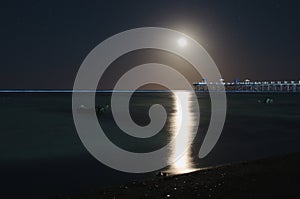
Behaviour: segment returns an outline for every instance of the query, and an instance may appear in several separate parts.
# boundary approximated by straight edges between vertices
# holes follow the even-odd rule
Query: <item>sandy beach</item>
[[[282,198],[300,198],[299,184],[300,170],[300,153],[281,156],[247,162],[242,162],[230,165],[224,165],[212,168],[208,168],[186,174],[163,177],[159,177],[139,182],[133,182],[123,185],[101,189],[97,191],[88,193],[84,193],[74,196],[65,198],[87,199],[91,198],[269,198],[273,197]]]

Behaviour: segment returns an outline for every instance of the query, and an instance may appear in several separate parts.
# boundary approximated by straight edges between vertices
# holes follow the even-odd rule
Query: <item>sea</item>
[[[72,92],[0,92],[0,99],[0,163],[1,195],[13,198],[40,198],[63,197],[74,194],[93,191],[104,187],[115,186],[134,181],[157,178],[160,172],[170,175],[185,173],[204,168],[273,156],[288,154],[300,151],[300,93],[227,93],[227,110],[225,123],[220,138],[210,153],[206,157],[199,159],[198,154],[210,123],[211,115],[211,101],[208,93],[196,93],[196,100],[191,97],[194,93],[187,91],[177,91],[173,92],[136,92],[132,95],[128,105],[131,118],[133,122],[140,126],[147,126],[152,122],[148,111],[153,104],[161,104],[165,109],[168,117],[162,129],[156,134],[149,138],[136,138],[122,131],[114,119],[111,109],[111,102],[112,92],[97,92],[94,103],[98,107],[106,107],[104,112],[96,114],[99,124],[111,142],[124,150],[140,154],[158,150],[168,144],[170,153],[165,156],[166,162],[174,156],[179,147],[186,148],[184,155],[174,162],[170,162],[166,167],[148,173],[129,173],[112,168],[98,160],[89,152],[80,138],[74,123],[72,111]],[[178,130],[179,123],[183,125],[184,136],[179,145],[172,141]],[[198,105],[200,109],[200,121],[196,123],[195,114]],[[182,101],[181,106],[178,106],[178,95]],[[266,99],[272,99],[271,102],[265,103]],[[81,114],[89,114],[87,110]],[[112,157],[113,160],[120,157]]]

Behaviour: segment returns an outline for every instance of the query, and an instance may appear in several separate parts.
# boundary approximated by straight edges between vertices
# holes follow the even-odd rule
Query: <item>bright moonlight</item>
[[[180,38],[180,40],[179,38],[177,42],[180,47],[185,47],[187,44],[187,40],[184,38]]]

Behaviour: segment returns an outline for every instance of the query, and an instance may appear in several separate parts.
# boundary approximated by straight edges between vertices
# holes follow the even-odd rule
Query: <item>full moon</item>
[[[180,38],[180,40],[179,38],[177,42],[180,47],[185,47],[187,44],[187,40],[184,38]]]

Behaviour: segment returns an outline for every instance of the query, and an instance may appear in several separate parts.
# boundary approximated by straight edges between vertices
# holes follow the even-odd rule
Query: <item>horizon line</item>
[[[115,92],[124,93],[134,92],[141,93],[167,93],[175,91],[176,92],[188,92],[192,90],[185,90],[180,89],[176,90],[98,90],[94,91],[90,90],[68,90],[60,89],[62,90],[54,89],[48,89],[50,90],[45,89],[41,90],[29,89],[18,89],[12,90],[14,89],[11,89],[7,90],[0,90],[0,93],[71,93],[75,92],[76,93],[90,93],[94,92],[99,93],[111,93]],[[236,93],[300,93],[300,91],[288,92],[290,91],[241,91],[227,90],[225,91],[218,90],[214,91],[210,91],[210,92],[216,92]],[[196,93],[209,93],[209,92],[209,91],[193,90]]]
[[[18,92],[23,93],[31,93],[29,92],[38,93],[64,93],[81,92],[119,92],[173,92],[170,90],[95,90],[97,91],[89,90],[78,90],[60,89],[2,89],[1,91],[0,89],[0,93],[10,93],[14,92],[14,93]],[[187,90],[183,90],[178,89],[174,91],[189,91]]]

